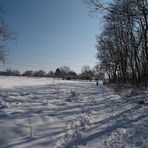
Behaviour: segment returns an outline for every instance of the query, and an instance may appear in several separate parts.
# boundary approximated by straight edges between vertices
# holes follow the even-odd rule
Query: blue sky
[[[28,69],[37,70],[42,69],[47,71],[51,70],[55,70],[56,68],[64,65],[68,66],[73,70],[80,72],[83,65],[90,65],[92,68],[96,63],[97,61],[95,57],[97,52],[95,48],[96,42],[96,35],[101,31],[101,27],[99,21],[96,17],[91,18],[88,14],[89,9],[87,7],[83,2],[83,0],[2,0],[3,4],[6,10],[6,19],[9,26],[17,33],[16,41],[9,43],[8,47],[9,51],[8,52],[7,63],[3,66],[1,65],[2,69],[9,68],[13,69],[17,69],[21,71],[30,70]]]

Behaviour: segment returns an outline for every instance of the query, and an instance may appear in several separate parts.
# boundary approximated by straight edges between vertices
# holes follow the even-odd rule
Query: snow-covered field
[[[148,106],[130,100],[144,99],[148,99],[148,91],[140,91],[136,96],[128,97],[121,97],[115,93],[112,89],[102,85],[96,86],[95,82],[73,81],[56,80],[45,78],[5,77],[0,77],[0,148],[71,148],[75,147],[86,148],[148,148]]]

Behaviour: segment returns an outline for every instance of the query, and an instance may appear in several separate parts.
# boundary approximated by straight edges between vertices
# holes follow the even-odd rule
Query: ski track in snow
[[[96,86],[95,82],[73,81],[56,80],[45,78],[40,78],[6,77],[0,77],[0,148],[58,148],[57,144],[61,142],[62,137],[70,130],[66,128],[66,125],[76,120],[77,115],[81,114],[82,109],[92,98],[95,102],[89,108],[94,112],[90,115],[92,116],[91,123],[89,124],[85,133],[81,139],[82,142],[78,143],[79,137],[67,141],[67,147],[71,148],[75,147],[86,148],[148,148],[148,106],[140,105],[136,103],[130,103],[126,100],[133,98],[122,98],[116,94],[112,89],[102,85]],[[137,97],[148,97],[147,91],[142,91]]]

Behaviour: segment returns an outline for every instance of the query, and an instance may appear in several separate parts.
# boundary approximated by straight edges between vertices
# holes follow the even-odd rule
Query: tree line
[[[148,87],[148,0],[115,0],[111,2],[104,4],[99,0],[86,0],[87,4],[91,7],[90,11],[101,14],[103,16],[104,24],[104,28],[101,34],[97,38],[97,43],[96,47],[98,52],[97,57],[99,59],[101,68],[107,76],[110,82],[117,83],[125,83],[129,82],[134,86],[143,86]]]
[[[8,69],[4,71],[0,71],[0,75],[3,76],[18,76],[35,77],[47,77],[56,78],[60,78],[68,80],[77,80],[75,79],[87,80],[98,79],[102,80],[104,77],[104,72],[103,74],[100,70],[100,66],[98,65],[96,65],[92,70],[88,65],[84,65],[86,66],[83,66],[80,74],[78,74],[74,71],[72,70],[67,66],[63,66],[58,68],[54,71],[50,71],[47,73],[43,70],[34,71],[32,70],[28,70],[22,73],[19,72],[21,71]]]

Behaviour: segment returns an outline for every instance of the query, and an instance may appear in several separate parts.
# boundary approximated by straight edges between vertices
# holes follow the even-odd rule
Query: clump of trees
[[[86,0],[91,9],[91,12],[95,12],[99,13],[103,12],[104,24],[104,29],[101,34],[97,38],[97,52],[98,50],[97,58],[99,59],[101,68],[108,77],[110,82],[121,83],[131,82],[134,86],[138,86],[142,85],[146,87],[148,86],[148,0],[115,0],[111,3],[108,2],[106,5],[102,4],[100,0]]]
[[[54,76],[54,77],[59,78],[71,80],[72,79],[77,79],[78,77],[77,73],[71,70],[70,69],[68,66],[63,66],[61,67],[56,69]]]
[[[101,69],[100,64],[98,64],[94,67],[93,72],[95,79],[102,80],[104,80],[105,75],[103,70]]]
[[[48,73],[47,75],[46,72],[43,70],[34,71],[30,70],[25,71],[22,75],[22,76],[31,77],[48,77]]]
[[[14,70],[8,69],[5,71],[0,71],[0,75],[7,76],[20,76],[21,75],[19,71],[18,70]]]
[[[34,76],[34,72],[32,70],[29,70],[25,71],[22,75],[22,76],[33,77]]]
[[[88,65],[86,65],[82,67],[82,72],[79,77],[80,79],[89,80],[91,81],[94,77],[94,73],[93,72]]]
[[[34,77],[46,77],[47,76],[45,71],[41,70],[34,72]]]

